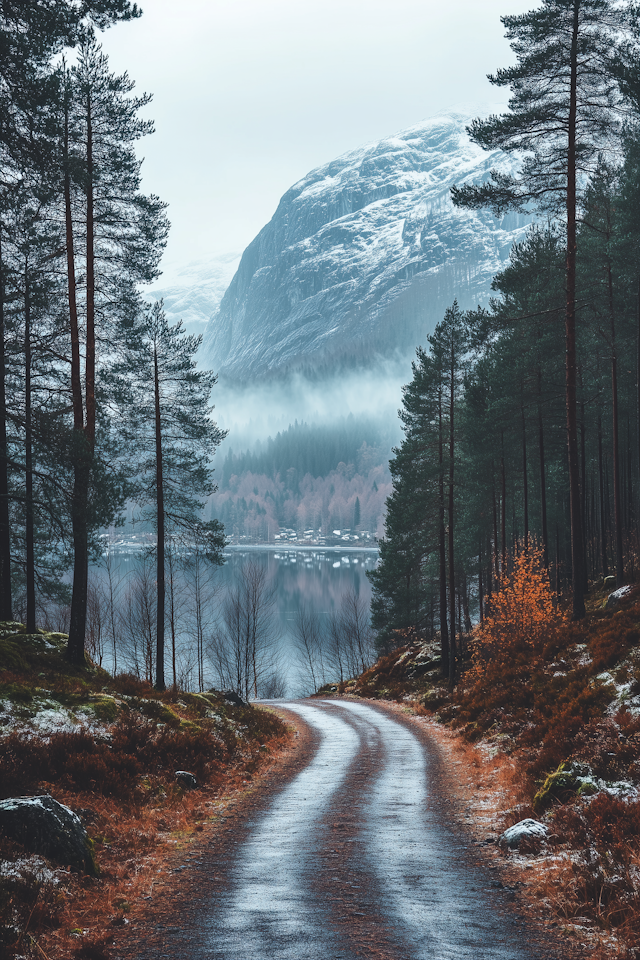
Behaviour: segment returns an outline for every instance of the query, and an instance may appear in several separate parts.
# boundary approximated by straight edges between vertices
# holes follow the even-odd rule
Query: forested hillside
[[[379,421],[350,415],[327,425],[312,425],[297,422],[264,443],[257,442],[252,450],[235,455],[231,449],[222,463],[218,492],[209,499],[212,515],[224,523],[229,534],[264,540],[273,539],[282,528],[303,532],[310,529],[317,535],[329,536],[335,529],[376,535],[382,532],[385,501],[390,492],[388,461],[391,450],[391,430]]]
[[[550,1],[528,15],[503,18],[518,58],[517,66],[497,73],[492,82],[512,89],[511,114],[473,122],[469,134],[486,148],[529,151],[517,176],[496,172],[482,184],[453,189],[453,199],[460,205],[494,210],[537,209],[541,218],[512,250],[509,265],[493,279],[494,299],[489,308],[463,312],[455,302],[417,353],[411,382],[405,387],[401,417],[405,437],[391,463],[393,483],[379,568],[370,575],[374,584],[373,619],[383,646],[440,630],[444,670],[455,683],[462,651],[455,639],[491,610],[491,599],[519,554],[537,547],[558,599],[568,599],[574,619],[584,616],[584,598],[594,580],[612,575],[619,586],[637,575],[640,506],[639,275],[640,251],[640,108],[636,58],[619,40],[632,25],[624,9],[593,1],[573,5]]]

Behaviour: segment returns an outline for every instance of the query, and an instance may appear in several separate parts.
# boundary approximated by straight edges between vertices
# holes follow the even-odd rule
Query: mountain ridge
[[[203,353],[211,366],[225,377],[240,381],[269,373],[303,368],[305,364],[326,363],[346,353],[366,359],[398,350],[407,352],[424,340],[455,295],[464,308],[488,300],[492,276],[505,265],[513,242],[522,237],[529,218],[510,215],[498,222],[489,213],[454,209],[449,193],[452,184],[485,179],[492,168],[513,172],[519,160],[496,151],[488,153],[470,142],[464,128],[472,116],[457,112],[436,116],[395,135],[350,151],[310,172],[284,193],[273,216],[243,252],[237,271],[205,331]]]

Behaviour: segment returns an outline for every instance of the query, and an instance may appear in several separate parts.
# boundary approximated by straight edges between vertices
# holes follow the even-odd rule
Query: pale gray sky
[[[313,168],[361,144],[392,134],[463,101],[506,101],[507,94],[489,85],[486,74],[513,61],[499,15],[519,13],[536,5],[530,0],[218,0],[142,0],[143,16],[139,21],[114,27],[101,37],[114,72],[129,71],[138,92],[151,92],[155,99],[146,114],[156,119],[156,134],[142,142],[144,188],[168,202],[172,228],[166,260],[178,263],[244,248],[272,215],[283,192]]]

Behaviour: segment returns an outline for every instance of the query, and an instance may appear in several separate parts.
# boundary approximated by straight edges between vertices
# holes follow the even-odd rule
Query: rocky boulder
[[[79,817],[70,809],[49,796],[41,796],[6,799],[0,802],[0,832],[6,837],[22,844],[28,851],[44,856],[61,865],[84,871],[94,877],[98,872],[93,855],[91,842]]]
[[[619,588],[608,595],[604,604],[605,609],[614,609],[626,595],[631,591],[632,587],[630,585],[626,585]]]
[[[519,849],[523,841],[545,841],[548,835],[548,830],[546,826],[539,821],[530,818],[526,818],[506,830],[501,836],[499,840],[499,845],[511,849]]]
[[[187,789],[195,789],[198,785],[197,778],[191,773],[187,771],[179,770],[175,772],[175,779],[181,786]]]
[[[226,702],[236,706],[244,706],[246,705],[236,692],[232,690],[228,690],[223,692],[222,696]]]

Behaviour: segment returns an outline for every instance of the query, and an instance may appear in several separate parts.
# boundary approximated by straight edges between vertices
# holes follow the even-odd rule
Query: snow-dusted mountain
[[[154,286],[145,294],[149,300],[164,299],[164,310],[172,325],[182,318],[187,331],[192,334],[204,334],[208,322],[217,309],[228,286],[239,265],[240,256],[237,252],[207,257],[190,262],[185,265],[162,264],[163,273]]]
[[[503,154],[485,152],[469,141],[464,128],[473,114],[457,113],[436,116],[399,134],[362,147],[310,172],[283,196],[273,217],[244,251],[237,272],[206,329],[203,353],[211,367],[233,380],[246,380],[269,372],[326,368],[349,355],[361,360],[411,349],[423,341],[455,296],[463,308],[487,301],[492,276],[505,264],[513,241],[522,237],[527,220],[513,215],[497,222],[490,213],[454,209],[448,192],[453,184],[486,179],[490,168],[512,169],[517,161]]]

